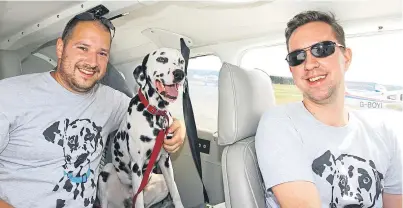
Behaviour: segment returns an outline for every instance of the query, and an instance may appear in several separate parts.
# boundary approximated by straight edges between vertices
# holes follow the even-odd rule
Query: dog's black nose
[[[173,72],[174,79],[174,83],[177,83],[182,81],[184,77],[185,76],[184,71],[183,71],[179,69],[175,70]]]

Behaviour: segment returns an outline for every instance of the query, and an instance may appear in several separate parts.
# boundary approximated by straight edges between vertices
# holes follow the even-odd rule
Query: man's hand
[[[3,202],[0,198],[0,208],[14,208],[12,206],[8,204],[4,201]]]
[[[403,195],[399,194],[391,194],[383,193],[383,207],[386,208],[399,208],[403,207]]]
[[[174,118],[173,120],[174,120],[168,131],[170,132],[168,133],[174,133],[173,137],[170,139],[166,139],[164,140],[164,144],[163,146],[166,151],[170,153],[175,153],[182,145],[184,141],[186,134],[186,128],[184,122]]]

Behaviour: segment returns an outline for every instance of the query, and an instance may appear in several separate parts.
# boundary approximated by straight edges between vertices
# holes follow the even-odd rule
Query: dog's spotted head
[[[332,195],[333,202],[330,203],[337,207],[378,207],[376,205],[382,203],[379,197],[382,192],[383,187],[382,183],[383,179],[383,173],[378,172],[373,161],[364,159],[356,156],[344,154],[340,155],[337,159],[329,150],[313,162],[312,167],[314,173],[323,178],[333,187]]]
[[[88,158],[95,157],[97,156],[97,154],[93,155],[94,153],[102,151],[102,149],[99,145],[103,146],[102,136],[101,138],[102,127],[98,126],[93,122],[88,119],[79,119],[71,121],[69,119],[65,119],[64,122],[57,121],[43,132],[45,139],[64,148],[65,160],[67,166],[74,166],[74,168],[81,166],[87,165],[89,163]]]
[[[133,73],[136,80],[140,87],[144,89],[147,86],[155,90],[162,99],[167,102],[174,102],[177,98],[179,94],[179,89],[181,88],[185,78],[185,61],[180,51],[176,49],[168,48],[161,48],[147,55],[144,59],[142,65],[136,68]]]

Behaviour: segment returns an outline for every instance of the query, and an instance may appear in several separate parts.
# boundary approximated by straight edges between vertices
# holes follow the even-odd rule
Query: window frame
[[[214,119],[214,121],[212,125],[208,125],[213,121],[208,120],[208,124],[204,124],[204,122],[201,122],[200,117],[198,119],[198,115],[202,115],[209,111],[208,110],[204,108],[201,109],[197,107],[198,105],[192,94],[195,90],[193,85],[192,87],[192,81],[189,82],[189,88],[190,94],[189,94],[192,104],[193,111],[196,124],[196,128],[200,131],[208,132],[213,133],[217,131],[218,130],[218,81],[217,79],[217,84],[213,86],[213,87],[217,89],[217,100],[216,98],[217,103],[216,108],[213,110],[217,110],[213,115],[217,119]],[[217,54],[213,53],[205,53],[203,54],[199,54],[190,58],[189,57],[189,61],[187,71],[187,75],[189,75],[190,74],[192,70],[191,65],[191,60],[195,60],[198,58],[208,57],[213,56],[219,61],[219,68],[216,70],[212,69],[208,69],[205,71],[217,71],[218,75],[222,65],[223,64],[223,60]],[[183,119],[183,107],[182,100],[183,98],[181,94],[180,99],[180,100],[178,100],[175,104],[181,106],[172,107],[176,110],[182,110],[181,112],[176,111],[177,115],[171,112],[174,117],[178,117],[182,119]],[[205,86],[199,86],[202,87],[206,86],[208,87],[212,87],[208,85],[203,85]],[[182,90],[180,92],[182,95]],[[187,79],[189,80],[189,76]]]

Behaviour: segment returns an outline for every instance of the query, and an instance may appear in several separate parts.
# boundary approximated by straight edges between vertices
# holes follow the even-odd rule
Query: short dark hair
[[[288,45],[290,37],[295,30],[301,26],[302,26],[308,23],[313,22],[319,21],[322,22],[329,24],[331,26],[337,41],[342,45],[345,46],[345,36],[344,31],[342,27],[337,21],[334,14],[330,12],[329,13],[329,14],[324,12],[318,11],[305,11],[300,13],[295,16],[287,23],[287,27],[285,31],[286,42],[287,46],[287,51],[288,49]]]
[[[66,25],[62,34],[62,39],[64,43],[67,43],[70,39],[75,27],[76,27],[79,22],[85,22],[92,21],[97,23],[102,26],[105,30],[109,32],[111,36],[111,40],[112,40],[112,36],[111,29],[115,30],[111,22],[108,23],[112,26],[108,26],[105,22],[105,21],[109,21],[107,19],[102,17],[92,16],[92,14],[86,13],[82,13],[73,17]]]

